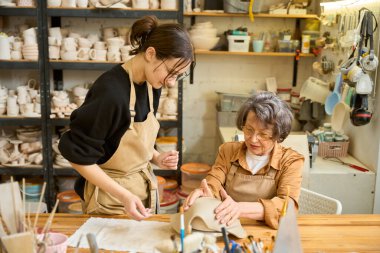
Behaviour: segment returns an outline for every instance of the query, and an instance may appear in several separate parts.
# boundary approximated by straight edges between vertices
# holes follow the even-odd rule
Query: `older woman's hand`
[[[200,188],[193,190],[185,200],[183,206],[184,210],[187,210],[194,202],[197,198],[204,197],[213,197],[213,194],[207,183],[206,179],[201,180],[201,184]]]
[[[216,215],[216,219],[222,224],[227,224],[227,226],[231,225],[235,220],[239,218],[241,213],[241,209],[239,205],[239,202],[235,202],[227,193],[223,188],[220,191],[221,197],[223,201],[215,210]]]

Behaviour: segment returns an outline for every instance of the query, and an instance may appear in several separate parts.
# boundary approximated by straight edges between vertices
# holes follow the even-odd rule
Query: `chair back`
[[[299,200],[299,214],[341,214],[342,210],[342,205],[340,201],[336,199],[327,196],[301,187],[301,192]]]

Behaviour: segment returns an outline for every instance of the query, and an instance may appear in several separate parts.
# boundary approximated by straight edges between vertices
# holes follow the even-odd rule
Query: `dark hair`
[[[181,58],[170,71],[169,75],[173,73],[177,67],[181,66],[185,67],[189,63],[195,61],[193,47],[188,33],[184,27],[179,24],[171,23],[158,25],[158,19],[154,16],[146,16],[133,23],[130,36],[131,45],[136,49],[131,50],[130,54],[135,55],[142,52],[145,52],[147,48],[151,47],[155,48],[157,59],[163,60],[173,58]]]
[[[244,126],[246,122],[247,116],[250,111],[254,112],[256,114],[256,118],[267,127],[269,125],[273,126],[273,140],[276,140],[278,142],[282,142],[290,133],[293,116],[289,106],[285,101],[281,100],[278,96],[271,92],[263,91],[265,92],[260,92],[247,99],[242,105],[239,110],[237,115],[236,124],[238,129],[242,131],[242,126]]]

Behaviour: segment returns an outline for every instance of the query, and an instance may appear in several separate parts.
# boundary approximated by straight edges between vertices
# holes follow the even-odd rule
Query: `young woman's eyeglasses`
[[[166,64],[164,60],[162,60],[162,61],[165,66],[166,70],[168,74],[168,79],[176,79],[176,81],[182,80],[183,79],[190,75],[190,70],[187,70],[186,72],[179,74],[172,74],[170,69],[169,68]]]
[[[272,137],[272,136],[267,133],[261,132],[257,132],[253,129],[249,127],[245,126],[242,126],[242,130],[245,136],[249,137],[250,138],[254,136],[256,134],[257,139],[261,141],[267,141],[273,138]]]

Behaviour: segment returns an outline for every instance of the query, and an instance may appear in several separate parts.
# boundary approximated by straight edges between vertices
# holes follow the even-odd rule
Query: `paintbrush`
[[[281,217],[285,216],[286,214],[288,204],[289,196],[289,186],[287,186],[287,193],[286,198],[283,205],[281,213]]]
[[[184,216],[184,210],[182,205],[180,208],[180,234],[181,248],[181,252],[184,253],[184,241],[185,233]]]
[[[42,201],[44,194],[46,186],[46,182],[43,183],[43,184],[41,193],[37,209],[37,211],[34,221],[33,228],[33,232],[35,232],[36,226],[38,221],[39,215],[40,210]]]

